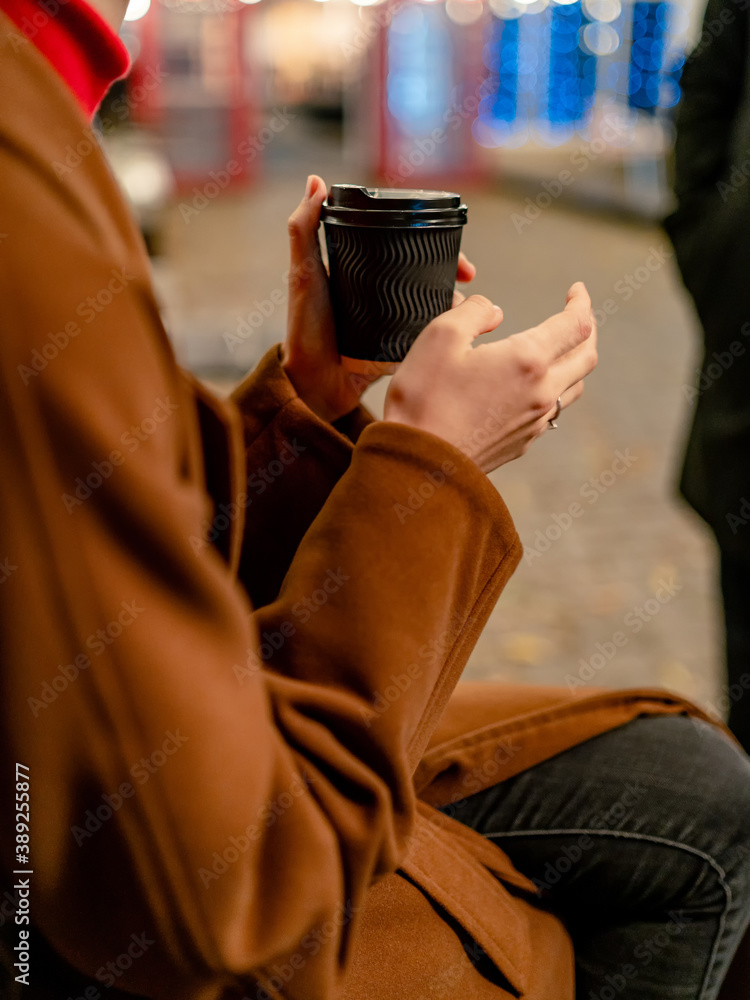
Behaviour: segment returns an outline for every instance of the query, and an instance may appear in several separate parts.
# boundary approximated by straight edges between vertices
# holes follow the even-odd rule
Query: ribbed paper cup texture
[[[452,306],[463,224],[441,224],[439,211],[410,210],[410,204],[429,204],[431,196],[454,199],[460,204],[458,196],[440,192],[398,192],[398,201],[381,188],[384,198],[372,197],[378,208],[373,210],[341,211],[336,219],[324,217],[330,274],[330,285],[339,353],[348,369],[372,374],[394,370],[403,359],[416,338],[429,323]],[[378,206],[383,203],[406,206],[403,211],[384,212]],[[445,218],[455,223],[460,214],[453,210],[444,212]],[[423,224],[420,215],[430,216]]]

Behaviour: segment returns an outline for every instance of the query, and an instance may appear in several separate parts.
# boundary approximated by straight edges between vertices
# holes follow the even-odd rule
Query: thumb
[[[309,175],[305,193],[301,201],[288,220],[288,227],[290,242],[292,271],[304,269],[308,274],[314,270],[311,262],[320,261],[320,250],[318,240],[321,207],[326,195],[326,184],[318,175]]]
[[[480,335],[491,332],[499,326],[503,318],[503,313],[501,308],[482,295],[473,295],[456,305],[449,313],[456,322],[456,330],[459,335],[459,339],[466,342],[467,346]]]
[[[423,351],[428,351],[433,355],[441,350],[461,354],[472,347],[474,340],[482,334],[495,330],[502,321],[503,315],[501,308],[482,295],[472,295],[433,320],[419,335],[409,353],[419,356]]]

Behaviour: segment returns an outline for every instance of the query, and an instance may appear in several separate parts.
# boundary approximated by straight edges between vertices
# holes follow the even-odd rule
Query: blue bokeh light
[[[511,123],[517,116],[519,81],[519,31],[520,19],[505,20],[497,18],[493,18],[484,52],[484,60],[489,72],[487,82],[487,96],[480,102],[479,116],[483,123],[491,129],[496,127],[498,123]]]
[[[671,3],[665,2],[653,2],[653,0],[636,0],[633,6],[632,42],[628,92],[628,103],[632,107],[653,113],[660,104],[660,98],[664,76],[664,62]]]
[[[551,12],[550,29],[550,63],[546,117],[551,124],[584,123],[588,118],[593,102],[596,85],[596,57],[583,51],[580,46],[579,39],[582,27],[589,23],[589,19],[583,12],[580,1],[572,4],[555,5]]]
[[[494,13],[486,31],[483,58],[487,71],[477,122],[483,145],[492,145],[492,136],[497,135],[497,144],[512,144],[525,135],[552,146],[584,131],[591,121],[597,89],[601,91],[606,101],[614,101],[650,115],[675,106],[680,98],[680,77],[685,57],[673,49],[685,27],[686,11],[672,0],[635,0],[612,13],[611,4],[598,7],[591,0],[566,3],[552,1],[546,8],[518,11],[517,7],[506,17]],[[602,27],[612,26],[615,37],[600,37]]]
[[[449,104],[451,82],[444,69],[452,61],[452,47],[450,33],[442,16],[442,11],[420,5],[402,8],[395,13],[388,34],[388,62],[387,95],[388,109],[395,120],[414,134],[421,134],[440,123],[445,107]]]

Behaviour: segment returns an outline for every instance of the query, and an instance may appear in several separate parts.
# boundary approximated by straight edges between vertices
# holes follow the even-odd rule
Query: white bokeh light
[[[621,13],[622,9],[621,0],[583,0],[583,8],[585,12],[591,20],[608,23],[614,21]]]
[[[130,22],[139,21],[149,11],[151,4],[151,0],[130,0],[124,19]]]
[[[608,55],[616,51],[621,41],[620,36],[614,27],[608,24],[598,22],[594,22],[587,25],[583,31],[583,42],[590,52],[598,56]]]
[[[482,16],[484,9],[482,0],[447,0],[446,7],[446,13],[450,20],[459,25],[466,25],[471,24],[479,20]]]
[[[525,7],[518,3],[517,0],[489,0],[490,9],[500,18],[504,20],[510,20],[519,18],[525,11]]]

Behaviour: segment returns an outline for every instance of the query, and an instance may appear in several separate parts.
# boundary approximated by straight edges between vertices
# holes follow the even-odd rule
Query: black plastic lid
[[[326,224],[394,228],[461,226],[467,223],[467,206],[461,203],[461,196],[451,192],[410,189],[374,188],[349,184],[338,184],[331,187],[322,208],[321,218]]]

